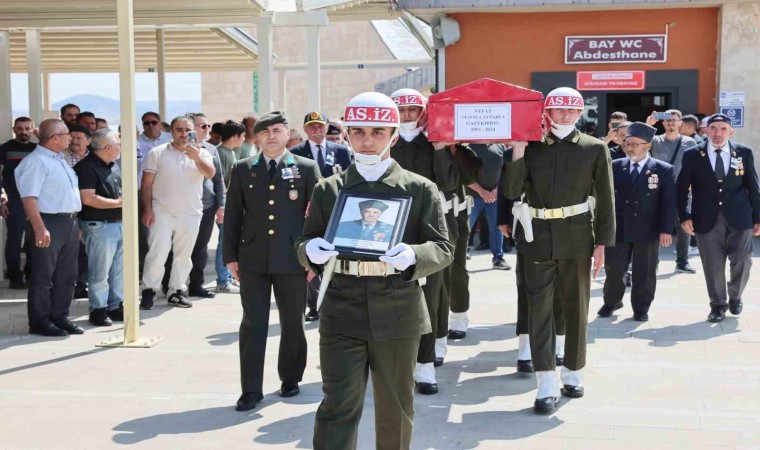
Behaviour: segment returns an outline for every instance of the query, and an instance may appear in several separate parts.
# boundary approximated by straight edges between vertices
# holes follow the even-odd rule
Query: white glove
[[[326,263],[330,258],[339,254],[335,249],[334,245],[321,238],[315,238],[308,241],[305,247],[306,254],[311,262],[320,265]]]
[[[402,271],[415,264],[416,262],[416,255],[413,249],[408,245],[404,243],[401,243],[386,251],[385,256],[380,256],[379,260],[390,264],[397,270]]]

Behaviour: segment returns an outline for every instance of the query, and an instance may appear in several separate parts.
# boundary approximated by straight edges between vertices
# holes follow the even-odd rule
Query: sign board
[[[724,114],[730,118],[732,123],[732,127],[737,128],[742,128],[744,120],[744,106],[728,106],[730,107],[720,106],[720,113]]]
[[[507,140],[512,138],[511,126],[512,120],[511,103],[477,103],[475,104],[455,104],[455,122],[454,139],[458,141],[485,140]]]
[[[720,106],[745,106],[745,92],[741,91],[723,91],[725,92],[720,92],[719,101]]]
[[[621,63],[663,63],[667,61],[667,34],[654,34],[652,35],[625,35],[603,36],[565,36],[565,64],[598,64]]]
[[[645,71],[578,71],[577,76],[576,89],[580,91],[599,90],[645,90]]]

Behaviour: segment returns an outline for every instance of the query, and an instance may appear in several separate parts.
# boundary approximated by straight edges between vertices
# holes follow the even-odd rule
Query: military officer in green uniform
[[[425,134],[425,112],[427,100],[419,91],[406,88],[397,90],[390,95],[399,108],[400,120],[399,140],[391,147],[391,157],[405,169],[422,176],[435,183],[439,190],[451,241],[458,235],[457,215],[466,216],[466,202],[455,202],[456,189],[463,190],[460,180],[460,164],[456,163],[462,159],[462,165],[472,164],[477,166],[481,162],[468,147],[458,146],[452,151],[447,144],[430,143]],[[427,277],[423,288],[433,331],[421,337],[414,377],[418,392],[428,395],[438,393],[438,388],[434,367],[442,365],[447,349],[448,319],[452,279],[452,265]],[[454,210],[455,203],[461,211]]]
[[[586,342],[592,256],[595,277],[604,265],[604,247],[614,245],[615,229],[613,186],[609,151],[602,141],[579,132],[574,126],[584,110],[583,96],[572,88],[558,88],[548,94],[545,101],[545,118],[550,127],[549,132],[540,143],[513,142],[512,162],[506,162],[503,180],[506,198],[518,198],[524,193],[524,202],[516,212],[520,222],[517,233],[519,251],[525,257],[523,278],[529,306],[529,330],[532,359],[537,378],[538,390],[534,408],[537,413],[551,413],[559,402],[560,392],[571,398],[583,397],[583,371],[586,361]],[[553,318],[553,298],[558,289],[566,328],[565,359],[561,372],[562,390],[555,373],[555,324]]]
[[[272,288],[278,309],[281,334],[278,362],[278,371],[282,383],[280,395],[286,397],[297,395],[306,363],[307,350],[303,324],[306,293],[306,273],[299,263],[293,243],[301,233],[308,203],[320,175],[314,161],[290,154],[285,148],[289,135],[286,118],[279,112],[271,112],[261,117],[253,129],[262,152],[256,156],[240,160],[232,168],[225,212],[223,240],[223,260],[241,286],[240,293],[243,309],[239,340],[242,393],[235,407],[239,411],[251,410],[263,397],[262,385]]]
[[[325,273],[323,279],[324,300],[320,314],[320,360],[324,397],[316,414],[313,444],[316,450],[347,450],[356,448],[358,427],[362,412],[367,381],[370,373],[374,390],[376,448],[392,450],[409,449],[413,430],[413,375],[420,337],[432,331],[419,279],[441,270],[451,263],[453,247],[448,238],[444,216],[435,184],[420,176],[405,170],[390,157],[389,149],[396,139],[399,120],[398,108],[390,98],[380,93],[368,92],[354,97],[347,106],[345,116],[350,142],[355,152],[355,163],[343,172],[332,176],[319,183],[314,191],[303,232],[296,244],[300,261],[306,267],[318,271],[333,266],[331,258],[339,258],[332,279]],[[413,197],[401,244],[391,247],[378,261],[343,260],[331,243],[323,239],[338,194],[343,189],[358,192],[399,194]]]

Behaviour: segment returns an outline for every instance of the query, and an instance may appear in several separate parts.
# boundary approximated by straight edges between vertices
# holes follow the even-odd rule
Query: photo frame
[[[348,191],[340,191],[331,215],[324,238],[335,246],[340,255],[349,259],[375,260],[384,254],[389,249],[401,242],[407,222],[412,200],[410,196],[390,194]]]

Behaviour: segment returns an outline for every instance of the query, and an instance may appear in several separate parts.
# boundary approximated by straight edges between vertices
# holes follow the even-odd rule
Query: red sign
[[[655,35],[631,35],[609,36],[565,36],[565,64],[631,63],[664,63],[667,59],[667,35],[659,34]]]
[[[605,91],[612,90],[645,90],[645,71],[579,71],[577,74],[577,83],[576,90],[583,91],[601,90]]]

